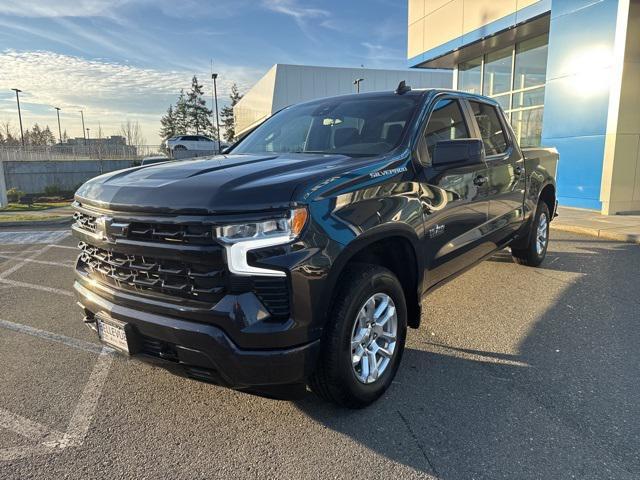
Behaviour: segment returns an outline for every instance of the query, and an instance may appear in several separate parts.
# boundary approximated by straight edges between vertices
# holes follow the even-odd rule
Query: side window
[[[435,105],[427,124],[424,136],[428,153],[431,158],[435,145],[438,141],[459,139],[464,138],[470,138],[469,131],[464,118],[459,102],[453,99],[441,99]]]
[[[507,149],[508,145],[507,138],[495,107],[491,105],[479,102],[469,101],[480,131],[481,137],[484,143],[485,148],[485,152],[487,156],[504,153]]]

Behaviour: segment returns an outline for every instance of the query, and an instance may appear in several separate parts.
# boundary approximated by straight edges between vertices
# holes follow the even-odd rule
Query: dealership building
[[[555,146],[561,155],[557,175],[559,200],[562,205],[600,210],[606,214],[640,212],[640,0],[408,0],[408,67],[419,68],[453,69],[452,88],[491,96],[503,106],[522,146]]]

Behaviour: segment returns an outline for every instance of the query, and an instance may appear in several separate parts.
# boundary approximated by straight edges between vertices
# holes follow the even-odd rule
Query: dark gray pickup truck
[[[276,388],[308,385],[322,397],[349,407],[362,407],[374,401],[389,387],[400,363],[408,327],[420,326],[422,296],[501,249],[510,248],[515,262],[535,267],[543,261],[556,208],[555,171],[558,153],[549,149],[521,149],[498,103],[488,98],[447,90],[412,90],[403,84],[395,91],[326,98],[286,108],[263,123],[223,155],[191,161],[147,165],[103,175],[87,182],[76,192],[74,233],[79,239],[75,289],[87,323],[108,344],[129,355],[152,359],[197,379],[220,383],[234,388],[267,391]]]

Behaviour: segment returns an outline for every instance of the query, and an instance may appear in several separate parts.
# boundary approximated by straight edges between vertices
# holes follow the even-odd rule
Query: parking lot
[[[553,231],[547,260],[539,270],[515,265],[506,253],[499,254],[424,299],[423,327],[409,332],[407,349],[397,378],[387,395],[367,410],[347,411],[325,404],[310,393],[298,401],[277,401],[179,377],[157,367],[117,355],[102,346],[85,326],[72,294],[74,240],[63,231],[0,233],[0,478],[407,478],[557,478],[632,479],[640,475],[640,247]]]

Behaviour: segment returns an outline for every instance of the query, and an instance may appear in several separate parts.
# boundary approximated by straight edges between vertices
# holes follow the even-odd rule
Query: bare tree
[[[121,124],[120,133],[126,139],[127,145],[132,146],[140,146],[145,144],[146,140],[143,135],[139,122],[135,121],[127,120],[127,122]]]

